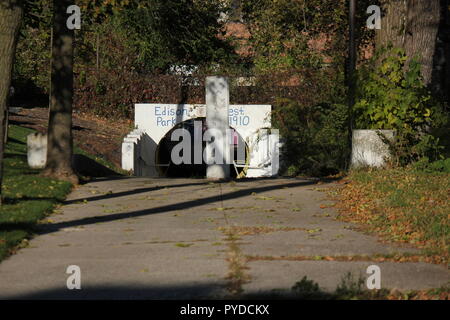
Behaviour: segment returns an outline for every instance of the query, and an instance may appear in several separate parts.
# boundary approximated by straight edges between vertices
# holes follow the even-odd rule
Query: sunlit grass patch
[[[6,146],[4,162],[4,177],[2,189],[4,201],[0,209],[0,261],[12,253],[24,240],[32,234],[38,221],[42,219],[55,208],[58,202],[62,201],[72,188],[71,184],[67,182],[58,181],[39,176],[39,170],[33,170],[28,167],[26,154],[27,150],[26,143],[26,136],[34,131],[30,129],[14,126],[10,126],[8,142]]]
[[[441,172],[423,172],[407,168],[402,169],[389,169],[359,170],[351,173],[347,179],[348,183],[340,190],[337,205],[340,209],[340,219],[360,223],[370,231],[376,232],[382,235],[387,239],[412,244],[421,248],[428,254],[439,255],[442,262],[448,262],[449,258],[450,228],[450,174]]]

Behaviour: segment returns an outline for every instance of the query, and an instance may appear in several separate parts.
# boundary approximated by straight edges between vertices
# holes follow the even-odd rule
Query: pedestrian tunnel
[[[181,122],[174,126],[161,140],[157,146],[156,151],[156,166],[159,170],[159,176],[172,177],[184,177],[188,178],[197,177],[205,177],[207,164],[204,158],[206,146],[207,142],[203,140],[203,134],[207,129],[205,117],[200,117]],[[230,172],[232,178],[238,178],[245,177],[249,163],[249,151],[248,146],[236,130],[230,127],[230,149],[231,153],[230,160]],[[189,148],[183,149],[181,151],[175,150],[177,145],[185,141],[174,141],[172,135],[178,129],[186,130],[189,134],[185,135],[189,138]],[[172,153],[179,153],[180,157],[185,157],[184,152],[191,153],[188,156],[189,160],[180,164],[174,163]],[[194,153],[196,144],[202,146],[197,149],[201,152],[201,156],[196,158]],[[196,133],[196,128],[201,129]]]
[[[204,135],[207,130],[205,105],[171,104],[135,104],[135,129],[124,138],[122,145],[122,168],[137,176],[162,177],[205,177],[207,166],[204,155],[207,151],[207,142]],[[230,173],[232,178],[255,177],[268,177],[277,175],[279,166],[279,145],[278,136],[271,127],[271,105],[229,105],[228,116],[228,138],[230,149]],[[184,133],[180,139],[173,139],[173,133],[178,129],[182,129]],[[183,162],[178,161],[172,156],[177,154],[183,158]],[[180,148],[180,142],[189,144],[189,148]],[[202,154],[199,159],[198,152],[200,148]]]

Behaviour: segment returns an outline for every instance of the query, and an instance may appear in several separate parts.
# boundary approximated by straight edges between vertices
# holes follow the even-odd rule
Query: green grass
[[[11,124],[9,131],[9,139],[6,147],[4,159],[4,175],[3,186],[4,202],[0,209],[0,261],[15,251],[16,248],[26,243],[26,239],[30,238],[35,230],[37,223],[47,215],[52,212],[57,204],[63,201],[72,188],[71,184],[67,182],[59,181],[39,176],[40,170],[29,169],[27,162],[27,155],[26,136],[34,131],[30,129],[17,126]],[[78,148],[75,148],[74,152],[84,155],[117,172],[119,171],[110,163],[105,160],[90,155]]]
[[[351,172],[348,178],[349,182],[340,192],[340,201],[337,205],[342,208],[340,217],[345,220],[364,224],[369,230],[383,235],[386,239],[408,243],[412,244],[424,249],[424,253],[437,256],[435,260],[445,263],[449,261],[450,255],[450,225],[449,221],[450,203],[449,199],[450,185],[450,174],[445,172],[427,170],[421,171],[414,168],[399,168],[395,169],[363,170]]]
[[[9,140],[6,146],[4,161],[4,175],[3,186],[4,202],[0,209],[0,261],[13,252],[15,248],[21,244],[23,240],[30,237],[38,221],[43,218],[52,211],[57,203],[63,200],[70,191],[72,187],[70,183],[53,180],[39,176],[39,170],[30,169],[27,164],[27,157],[26,136],[34,131],[33,130],[16,126],[10,126],[9,135]]]

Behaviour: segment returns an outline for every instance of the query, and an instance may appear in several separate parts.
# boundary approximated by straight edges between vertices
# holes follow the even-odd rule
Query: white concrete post
[[[205,86],[206,88],[206,124],[208,129],[214,129],[211,131],[217,133],[213,135],[215,141],[207,143],[206,154],[206,162],[211,163],[211,159],[217,159],[219,155],[221,159],[223,159],[222,163],[212,163],[207,165],[207,178],[214,179],[225,179],[230,177],[230,158],[230,147],[227,138],[226,131],[229,127],[229,90],[228,79],[224,77],[211,76],[206,78]]]
[[[29,167],[35,169],[41,169],[45,167],[47,159],[47,135],[39,133],[32,133],[27,136],[27,158]]]

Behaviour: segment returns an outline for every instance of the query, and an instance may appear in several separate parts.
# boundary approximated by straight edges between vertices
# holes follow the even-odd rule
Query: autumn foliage
[[[389,240],[421,248],[423,252],[416,260],[445,264],[449,262],[450,215],[448,209],[450,205],[450,174],[437,172],[431,173],[419,172],[412,169],[399,169],[379,170],[374,169],[367,171],[353,171],[344,182],[344,186],[339,191],[339,201],[337,206],[340,210],[340,219],[347,221],[359,223],[362,229],[379,234],[385,240]]]

